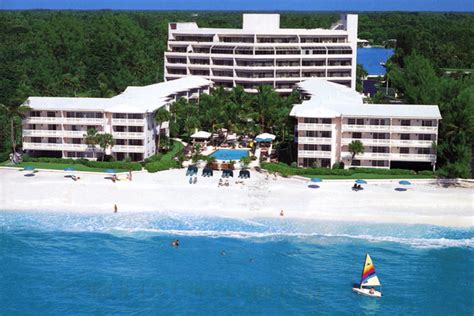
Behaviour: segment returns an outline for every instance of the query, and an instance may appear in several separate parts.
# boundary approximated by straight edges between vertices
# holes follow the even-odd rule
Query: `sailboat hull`
[[[365,288],[353,287],[352,290],[357,293],[361,295],[364,295],[372,297],[378,297],[378,298],[382,297],[382,293],[376,290],[372,293],[370,293],[370,289]]]

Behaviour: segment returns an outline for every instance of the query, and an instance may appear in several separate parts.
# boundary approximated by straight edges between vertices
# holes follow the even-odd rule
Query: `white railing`
[[[433,141],[413,140],[407,140],[393,139],[391,140],[391,144],[392,146],[405,147],[431,147],[433,143]]]
[[[112,125],[144,125],[144,119],[125,119],[113,118],[112,121]]]
[[[55,150],[62,150],[62,143],[37,143],[27,142],[23,142],[23,149],[36,149]]]
[[[65,150],[71,150],[78,151],[76,150],[85,151],[88,147],[88,145],[86,144],[77,144],[67,143],[63,143],[62,145],[62,149]],[[98,146],[97,147],[98,149]]]
[[[141,153],[145,152],[145,146],[141,146],[125,145],[115,145],[112,147],[112,151],[115,152],[134,152]]]
[[[298,126],[298,130],[311,130],[315,131],[322,130],[331,130],[332,128],[332,124],[327,124],[309,123],[299,123]]]
[[[301,144],[331,144],[332,138],[314,137],[298,137],[298,143]]]
[[[44,124],[57,123],[61,123],[63,122],[63,118],[61,117],[28,117],[24,119],[24,123],[31,123]]]
[[[298,157],[305,158],[330,158],[331,156],[331,152],[329,151],[320,151],[302,150],[298,150]]]
[[[356,160],[368,159],[381,160],[388,160],[390,157],[390,153],[364,153],[362,154],[358,154],[353,158]],[[344,158],[351,158],[352,156],[353,155],[349,152],[341,152],[341,157]]]
[[[22,131],[23,136],[61,136],[62,132],[59,130],[30,130],[26,129]]]
[[[139,139],[145,138],[145,133],[141,132],[113,132],[112,134],[114,138],[141,138]]]
[[[67,124],[90,124],[88,125],[97,124],[104,124],[104,118],[73,118],[69,117],[63,119],[63,122]]]
[[[405,133],[409,132],[416,133],[416,132],[421,133],[437,133],[437,127],[419,126],[406,126],[396,125],[392,125],[391,131],[396,132],[405,132]]]
[[[364,146],[371,145],[390,145],[390,139],[369,139],[365,138],[360,139],[352,138],[342,138],[342,142],[341,140],[342,145],[347,145],[353,141],[355,141],[357,140],[362,142]]]
[[[64,136],[65,137],[85,137],[86,134],[87,136],[87,131],[77,131],[67,130],[63,130],[62,133]]]
[[[364,131],[375,132],[384,131],[389,132],[392,126],[388,125],[359,125],[343,124],[342,127],[342,132],[349,131]]]
[[[423,161],[428,162],[435,161],[436,159],[436,155],[424,154],[402,154],[392,153],[391,156],[391,160],[413,161]]]

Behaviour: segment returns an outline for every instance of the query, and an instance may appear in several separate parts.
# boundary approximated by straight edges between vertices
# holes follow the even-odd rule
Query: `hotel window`
[[[317,145],[311,144],[304,144],[303,149],[303,150],[312,151],[317,150]]]
[[[372,147],[372,152],[375,153],[386,153],[388,152],[388,148],[386,147]]]
[[[357,125],[364,125],[364,119],[357,119],[356,122]]]
[[[375,167],[384,167],[385,165],[385,161],[381,160],[373,160],[372,162],[372,166]]]
[[[409,120],[401,120],[401,126],[411,126],[411,121]]]
[[[81,144],[81,138],[72,138],[72,144]]]
[[[321,151],[331,151],[331,146],[329,145],[321,145]]]
[[[320,132],[320,137],[326,138],[330,138],[331,136],[331,132],[329,131],[324,131]]]
[[[30,113],[30,117],[39,117],[41,116],[41,112],[39,111],[31,111]]]
[[[352,134],[352,138],[359,139],[363,138],[362,137],[362,133],[358,132],[353,132]]]
[[[52,112],[48,111],[47,113],[47,117],[56,117],[55,112]]]
[[[318,119],[316,118],[304,118],[304,123],[311,123],[315,124],[313,123],[318,123]]]
[[[316,133],[318,132],[315,131],[306,131],[305,134],[306,137],[317,137]]]
[[[431,154],[431,149],[429,148],[418,148],[418,150],[417,150],[419,155],[427,155]]]
[[[424,141],[428,141],[432,140],[432,135],[430,134],[419,134],[418,136],[418,140]]]
[[[409,154],[409,148],[407,147],[401,147],[400,150],[400,154]]]
[[[53,125],[49,124],[48,126],[48,130],[57,130],[57,126],[55,125]]]
[[[351,165],[354,166],[360,166],[361,165],[361,161],[359,160],[352,160]]]
[[[348,124],[351,125],[355,125],[356,121],[354,118],[349,118],[348,120]]]
[[[422,120],[422,126],[427,127],[432,127],[433,125],[433,124],[432,120]]]
[[[386,134],[384,133],[374,133],[373,135],[373,139],[387,139]]]
[[[323,118],[322,120],[322,124],[331,124],[332,123],[332,119],[328,118]]]
[[[410,134],[400,134],[400,139],[403,140],[410,140]]]

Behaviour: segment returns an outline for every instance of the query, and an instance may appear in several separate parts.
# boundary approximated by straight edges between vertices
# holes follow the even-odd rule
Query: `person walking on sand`
[[[284,216],[284,212],[282,209],[280,212],[280,216],[284,217],[282,216]]]
[[[117,213],[118,211],[118,209],[117,204],[114,204],[114,213]]]

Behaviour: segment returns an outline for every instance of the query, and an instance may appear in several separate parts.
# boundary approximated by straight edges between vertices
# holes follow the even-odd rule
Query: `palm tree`
[[[348,144],[348,149],[349,151],[352,155],[351,160],[353,160],[357,154],[361,154],[364,153],[364,146],[362,142],[358,140],[355,140]]]
[[[275,106],[277,102],[277,98],[278,96],[271,86],[264,85],[259,87],[258,92],[253,101],[253,107],[256,112],[257,119],[260,125],[260,131],[263,132],[265,131],[267,122],[266,122],[272,112],[272,110]]]
[[[102,149],[104,153],[103,153],[102,157],[102,161],[104,161],[105,153],[106,149],[114,145],[114,140],[112,134],[106,133],[102,133],[104,134],[97,134],[96,137],[97,143]]]
[[[84,135],[85,139],[85,143],[92,149],[92,152],[94,155],[97,143],[97,131],[95,128],[91,128],[89,129],[88,129],[86,134]]]
[[[12,151],[13,154],[16,154],[16,139],[15,127],[16,127],[15,123],[18,119],[22,119],[25,117],[26,113],[30,111],[32,109],[31,108],[25,105],[15,106],[9,107],[3,104],[0,104],[0,111],[2,111],[10,122],[10,127],[11,131],[10,132]]]
[[[171,114],[166,108],[162,107],[155,113],[155,121],[157,125],[159,125],[157,142],[156,147],[156,151],[154,152],[158,152],[160,150],[161,132],[161,124],[170,120],[171,118]]]

